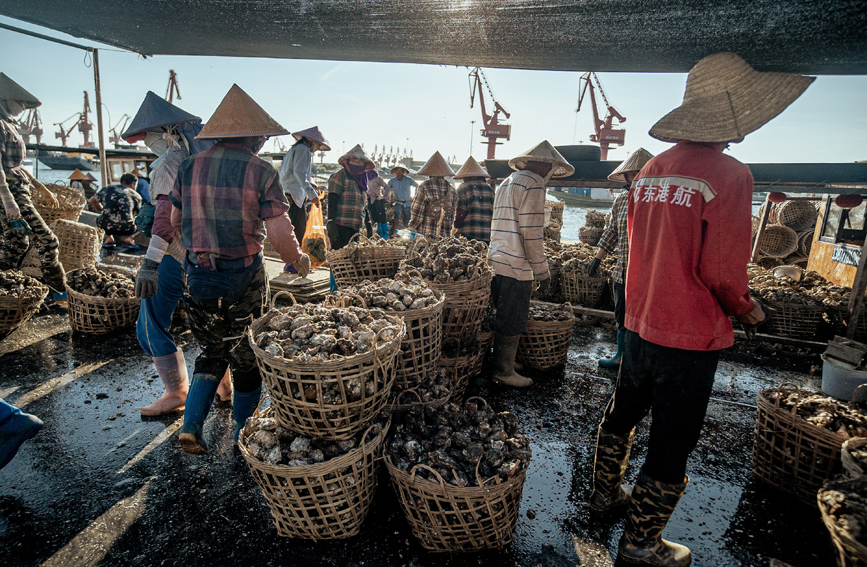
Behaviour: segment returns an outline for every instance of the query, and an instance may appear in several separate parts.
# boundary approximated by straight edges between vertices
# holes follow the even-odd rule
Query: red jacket
[[[754,180],[747,166],[720,152],[715,144],[681,142],[647,162],[633,185],[628,204],[628,224],[630,251],[626,282],[626,327],[650,342],[667,347],[703,351],[723,349],[733,345],[734,337],[729,316],[744,314],[754,309],[749,293],[746,266],[750,258],[751,238],[751,201]]]

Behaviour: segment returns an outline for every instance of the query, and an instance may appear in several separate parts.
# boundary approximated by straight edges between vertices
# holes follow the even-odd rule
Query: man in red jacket
[[[746,268],[750,256],[752,176],[747,166],[722,153],[730,142],[738,142],[782,111],[804,91],[813,78],[755,71],[735,53],[721,53],[704,58],[690,71],[683,103],[651,128],[650,135],[677,145],[649,161],[639,173],[629,197],[628,216],[630,255],[626,279],[625,343],[618,383],[605,411],[598,435],[591,508],[599,513],[627,504],[627,519],[617,559],[632,565],[688,566],[691,560],[689,548],[662,540],[661,535],[687,484],[686,463],[697,443],[712,388],[720,351],[734,343],[731,315],[746,325],[757,325],[765,319],[762,307],[750,298]],[[647,456],[634,488],[622,486],[635,426],[652,410],[652,420]]]

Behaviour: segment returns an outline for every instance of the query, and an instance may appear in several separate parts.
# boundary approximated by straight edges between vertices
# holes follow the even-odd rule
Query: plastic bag
[[[328,248],[328,240],[326,236],[325,224],[323,218],[321,205],[313,202],[308,218],[305,232],[301,244],[302,252],[307,253],[310,258],[312,268],[317,268],[325,263],[326,255]]]

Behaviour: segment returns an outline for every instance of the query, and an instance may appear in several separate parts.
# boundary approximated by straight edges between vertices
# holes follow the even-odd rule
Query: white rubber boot
[[[162,357],[154,357],[153,361],[159,375],[166,389],[165,393],[155,402],[141,408],[141,415],[147,417],[164,415],[172,412],[184,410],[189,384],[187,368],[182,352],[179,347],[176,352]]]

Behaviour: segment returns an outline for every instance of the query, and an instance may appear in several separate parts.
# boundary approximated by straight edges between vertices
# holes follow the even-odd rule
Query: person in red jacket
[[[765,319],[763,308],[749,297],[746,267],[750,257],[752,176],[747,166],[722,153],[730,142],[738,142],[781,112],[805,90],[814,78],[756,71],[734,53],[721,53],[703,58],[690,71],[683,103],[650,128],[650,136],[677,144],[649,161],[639,173],[630,192],[628,210],[629,261],[626,278],[626,333],[619,377],[598,431],[591,510],[602,512],[626,506],[626,525],[618,550],[618,562],[642,565],[685,566],[692,560],[689,549],[660,537],[688,482],[685,465],[699,438],[721,350],[734,344],[731,316],[752,327]],[[621,485],[636,424],[653,411],[647,456],[633,488]]]

